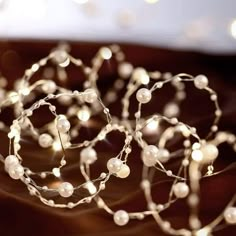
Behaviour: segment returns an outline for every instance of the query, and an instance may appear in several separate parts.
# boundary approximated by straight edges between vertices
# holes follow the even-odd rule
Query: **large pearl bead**
[[[160,162],[165,163],[169,160],[170,156],[170,154],[168,150],[166,149],[159,149],[156,158],[157,156],[157,158]]]
[[[47,148],[51,146],[53,142],[53,138],[48,134],[44,133],[46,134],[41,134],[39,137],[38,141],[40,146],[44,148]]]
[[[236,207],[228,207],[224,212],[224,217],[226,222],[230,224],[236,224]]]
[[[14,165],[11,165],[8,170],[8,172],[11,178],[14,179],[21,179],[19,178],[23,177],[24,173],[24,167],[23,169],[22,165],[18,164]]]
[[[88,147],[83,149],[82,149],[80,153],[80,161],[83,163],[89,164],[93,164],[97,159],[97,152],[95,151],[96,150],[90,147]]]
[[[56,91],[57,87],[54,81],[49,80],[43,84],[42,87],[43,92],[47,94],[52,94]]]
[[[201,89],[205,89],[208,85],[208,78],[204,75],[199,75],[195,77],[194,80],[194,84],[196,88]]]
[[[127,178],[128,177],[130,173],[130,169],[128,165],[124,164],[123,163],[119,172],[117,172],[117,176],[120,178]]]
[[[114,173],[116,173],[120,171],[121,169],[122,164],[123,164],[121,160],[116,158],[112,158],[108,160],[107,165],[107,170],[108,168],[109,172]]]
[[[142,158],[145,165],[149,167],[155,165],[157,160],[158,150],[159,149],[155,146],[153,145],[149,145],[145,147],[142,153]]]
[[[63,197],[67,198],[71,196],[73,194],[74,190],[73,185],[68,182],[64,182],[59,186],[58,190],[59,194]]]
[[[88,88],[90,89],[86,89],[84,92],[83,99],[84,97],[85,102],[90,103],[94,103],[97,99],[97,95],[94,89]]]
[[[141,90],[140,88],[136,94],[136,97],[138,101],[139,102],[143,104],[147,103],[151,100],[152,96],[151,92],[149,92],[151,91],[145,88],[141,88]]]
[[[123,210],[119,210],[115,212],[113,218],[113,219],[115,223],[116,224],[120,226],[122,226],[126,225],[129,221],[129,216],[127,212]]]
[[[18,158],[14,155],[10,155],[6,157],[5,160],[4,165],[5,163],[5,170],[8,171],[8,170],[10,167],[10,166],[19,164],[19,162]]]
[[[179,198],[185,198],[189,193],[189,188],[187,184],[182,182],[178,182],[180,183],[176,183],[173,187],[173,191],[176,197]]]
[[[59,131],[60,132],[65,133],[69,131],[70,127],[70,123],[67,119],[63,117],[61,119],[60,116],[57,120],[57,128]]]

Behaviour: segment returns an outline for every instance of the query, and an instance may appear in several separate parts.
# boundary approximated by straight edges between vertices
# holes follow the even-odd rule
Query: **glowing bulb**
[[[77,116],[79,119],[80,120],[84,122],[88,121],[90,118],[91,113],[89,109],[87,108],[89,107],[83,107],[78,111]]]
[[[58,141],[54,141],[52,145],[54,151],[61,151],[62,147],[61,148],[61,143]]]
[[[110,49],[106,47],[104,47],[100,49],[100,54],[103,59],[108,60],[112,57],[112,53]]]
[[[88,181],[85,186],[85,189],[86,187],[91,195],[92,195],[96,193],[97,191],[97,189],[95,185],[90,181]]]
[[[53,170],[52,171],[55,177],[60,177],[61,176],[60,171],[60,169],[58,168],[53,168]]]
[[[232,21],[230,28],[230,32],[232,36],[232,37],[236,39],[236,19]]]

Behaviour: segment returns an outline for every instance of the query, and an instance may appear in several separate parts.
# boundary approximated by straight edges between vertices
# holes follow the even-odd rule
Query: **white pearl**
[[[83,99],[84,97],[85,102],[90,103],[92,103],[96,101],[97,99],[97,95],[94,89],[86,89],[84,92]]]
[[[141,90],[140,88],[136,94],[136,97],[138,101],[139,102],[144,104],[149,102],[151,100],[152,96],[150,90],[149,90],[145,88],[141,88]]]
[[[71,196],[73,194],[74,190],[73,185],[68,182],[64,182],[59,186],[58,191],[61,196],[66,198]]]
[[[47,148],[51,146],[53,142],[53,138],[48,134],[44,133],[46,134],[41,134],[39,137],[38,141],[40,146],[44,148]]]
[[[123,210],[119,210],[115,212],[113,218],[113,219],[115,223],[116,224],[120,226],[122,226],[126,225],[129,221],[129,216],[127,212]]]
[[[5,165],[5,169],[7,172],[10,166],[19,164],[19,162],[18,158],[14,155],[10,155],[5,158],[5,163],[4,161]]]
[[[67,119],[63,117],[61,119],[60,116],[57,120],[57,128],[59,131],[60,132],[65,133],[69,131],[70,127],[70,123]]]
[[[48,94],[51,94],[55,92],[57,88],[57,87],[54,81],[48,80],[50,81],[45,82],[42,86],[43,93],[44,92]]]
[[[207,87],[208,85],[208,78],[204,75],[199,75],[194,78],[194,83],[195,87],[199,89],[203,89]]]
[[[230,224],[236,224],[236,207],[228,207],[224,212],[224,217],[226,222]]]
[[[217,146],[213,144],[207,143],[203,145],[202,145],[200,149],[202,151],[203,157],[203,162],[208,163],[214,161],[217,157],[219,153]]]
[[[119,64],[118,69],[118,73],[121,77],[125,79],[130,77],[131,74],[133,70],[133,68],[132,64],[126,62],[122,62],[124,63]]]
[[[117,172],[117,176],[120,178],[127,178],[128,177],[130,173],[130,169],[128,165],[124,164],[123,163],[119,172]]]
[[[96,150],[90,147],[88,147],[83,149],[82,149],[80,153],[80,161],[87,164],[93,164],[97,159],[97,152],[95,151]]]
[[[183,182],[178,182],[180,183],[176,183],[173,187],[173,191],[176,197],[179,198],[185,198],[189,193],[189,188],[187,184]]]
[[[145,147],[142,153],[142,158],[145,165],[149,167],[155,165],[157,160],[158,148],[156,146],[152,145],[149,145]]]
[[[24,173],[24,167],[23,169],[22,165],[18,164],[14,165],[11,165],[8,170],[8,172],[11,178],[14,179],[21,179],[19,178],[23,177]]]
[[[157,154],[156,156],[157,160],[158,160],[163,163],[167,162],[167,160],[168,162],[170,158],[170,154],[168,150],[164,148],[163,149],[159,149]]]
[[[120,171],[121,169],[122,164],[123,164],[121,160],[116,158],[112,158],[108,160],[107,165],[107,169],[112,173],[116,173]]]

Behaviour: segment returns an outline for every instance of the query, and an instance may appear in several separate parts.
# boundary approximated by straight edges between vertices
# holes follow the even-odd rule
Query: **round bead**
[[[72,195],[74,191],[73,185],[68,182],[65,182],[61,184],[58,189],[59,194],[63,197],[67,198],[71,196],[72,196]]]
[[[128,177],[130,173],[130,169],[128,165],[124,164],[123,163],[119,172],[117,172],[117,176],[120,178],[127,178]]]
[[[84,92],[84,97],[83,95],[85,102],[90,103],[94,103],[97,99],[97,95],[94,89],[86,89]]]
[[[230,224],[236,224],[236,207],[228,207],[224,212],[224,217],[226,222]]]
[[[213,144],[207,143],[203,145],[202,145],[200,149],[202,151],[203,157],[203,162],[208,163],[214,161],[217,157],[219,153],[217,146]]]
[[[48,80],[50,81],[45,82],[42,86],[43,93],[44,92],[47,94],[51,94],[55,92],[57,88],[57,87],[54,81]]]
[[[208,78],[204,75],[199,75],[194,78],[194,83],[195,87],[199,89],[203,89],[207,87],[208,85]]]
[[[169,160],[170,156],[170,154],[168,150],[166,149],[159,149],[157,153],[156,157],[160,162],[165,163]]]
[[[155,146],[153,145],[149,145],[145,147],[142,153],[142,158],[145,165],[149,167],[155,165],[157,160],[158,150],[159,149]]]
[[[178,182],[180,183],[176,183],[173,187],[173,191],[176,197],[179,198],[185,198],[189,193],[189,188],[187,184],[183,182]]]
[[[61,119],[60,116],[57,120],[57,128],[59,131],[60,132],[65,133],[69,131],[70,127],[70,123],[67,119],[63,117]]]
[[[8,171],[8,170],[10,167],[10,166],[19,164],[19,162],[18,158],[14,155],[10,155],[5,158],[5,163],[4,161],[5,165],[5,170]]]
[[[152,96],[150,90],[146,89],[147,88],[142,88],[141,90],[140,88],[136,94],[136,97],[138,101],[139,102],[144,104],[149,102],[151,100]]]
[[[126,225],[129,221],[129,216],[127,212],[123,210],[119,210],[115,212],[113,218],[113,219],[115,223],[116,224],[120,226],[122,226]]]
[[[93,164],[97,159],[97,152],[95,151],[96,150],[90,147],[88,147],[83,149],[82,149],[80,153],[80,161],[87,164]]]
[[[51,146],[53,142],[53,138],[48,134],[44,133],[46,134],[41,134],[39,137],[38,141],[40,146],[44,148],[47,148]]]
[[[116,173],[120,171],[121,169],[122,164],[123,164],[121,160],[116,158],[112,158],[108,160],[107,165],[107,169],[112,173]]]
[[[8,170],[8,172],[11,178],[14,179],[21,179],[19,178],[23,177],[24,173],[24,167],[23,169],[22,165],[18,164],[14,165],[11,165]]]

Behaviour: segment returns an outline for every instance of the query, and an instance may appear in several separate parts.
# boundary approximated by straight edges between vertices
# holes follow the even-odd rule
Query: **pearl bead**
[[[11,165],[8,170],[8,172],[11,178],[14,179],[21,179],[19,178],[23,177],[24,173],[24,167],[23,169],[22,165],[18,164],[14,165]]]
[[[41,134],[39,137],[38,141],[40,146],[44,148],[47,148],[51,146],[53,142],[53,138],[48,134],[44,133],[46,134]]]
[[[67,119],[63,117],[61,119],[60,116],[57,120],[57,128],[59,131],[60,132],[65,133],[69,131],[70,127],[70,123]]]
[[[119,64],[118,69],[118,73],[121,77],[125,79],[130,77],[131,74],[133,70],[133,68],[132,64],[126,62],[122,62],[124,63]]]
[[[155,165],[157,160],[158,149],[157,147],[153,145],[150,145],[145,147],[142,153],[142,158],[145,165],[149,167]]]
[[[73,194],[74,190],[73,185],[68,182],[64,182],[59,186],[58,191],[61,196],[66,198],[71,196]]]
[[[224,212],[224,217],[226,222],[230,224],[236,224],[236,207],[228,207]]]
[[[180,183],[176,183],[173,187],[173,191],[176,197],[179,198],[185,198],[189,193],[189,188],[187,184],[182,182],[178,182]]]
[[[90,103],[94,103],[97,99],[97,95],[94,89],[86,89],[84,92],[83,99],[84,97],[85,102]]]
[[[5,160],[5,170],[8,171],[8,170],[10,167],[10,166],[19,164],[19,162],[18,158],[14,155],[10,155],[6,157]]]
[[[120,226],[122,226],[126,225],[129,221],[129,216],[127,212],[123,210],[118,210],[118,211],[114,213],[113,219],[115,223],[116,224]]]
[[[196,88],[201,89],[205,89],[208,85],[208,78],[204,75],[199,75],[195,77],[194,80],[194,84]]]
[[[54,81],[48,80],[50,81],[45,82],[42,86],[43,93],[44,92],[47,94],[52,94],[56,91],[57,87]]]
[[[202,145],[200,149],[203,155],[203,159],[202,161],[206,163],[208,163],[214,161],[217,157],[219,153],[217,146],[213,145],[215,144],[205,143],[207,144]]]
[[[147,88],[142,88],[141,90],[140,88],[136,94],[136,97],[138,101],[139,102],[144,104],[149,102],[151,100],[152,96],[150,90],[146,89]]]
[[[165,163],[169,160],[170,156],[170,154],[168,150],[166,149],[159,149],[157,153],[156,157],[160,162]]]
[[[130,173],[130,169],[128,165],[124,164],[123,163],[119,172],[117,172],[117,176],[120,178],[127,178],[128,177]]]
[[[97,152],[95,151],[96,150],[90,147],[88,147],[83,149],[82,149],[80,153],[80,161],[83,163],[89,164],[93,164],[97,159]]]
[[[120,171],[121,169],[122,164],[123,164],[121,160],[116,158],[112,158],[108,160],[107,165],[107,169],[112,173],[116,173]]]

